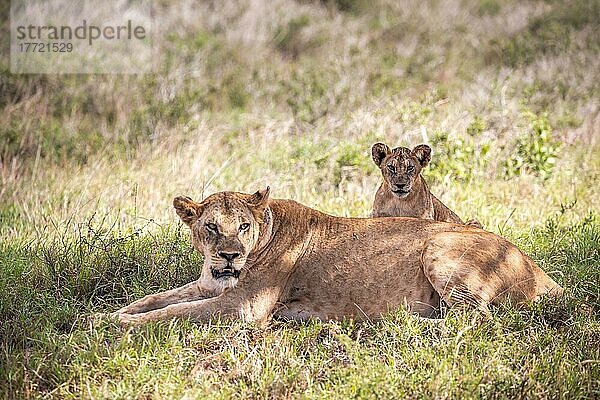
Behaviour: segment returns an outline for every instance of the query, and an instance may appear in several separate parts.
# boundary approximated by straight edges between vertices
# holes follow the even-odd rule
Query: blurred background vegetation
[[[88,398],[165,397],[266,397],[381,396],[453,397],[546,398],[599,396],[600,231],[598,216],[600,196],[600,2],[580,0],[459,0],[433,1],[360,0],[156,1],[157,74],[142,75],[14,75],[9,72],[9,1],[0,2],[0,264],[0,398],[31,397]],[[339,216],[368,216],[380,176],[370,157],[370,146],[377,141],[410,147],[426,141],[433,147],[433,160],[424,172],[433,192],[465,219],[478,218],[485,228],[513,240],[569,291],[569,303],[519,313],[508,308],[484,323],[459,312],[435,327],[401,312],[379,323],[280,325],[258,334],[241,324],[199,326],[183,323],[145,327],[140,335],[111,326],[90,327],[85,320],[90,313],[111,310],[144,295],[185,283],[197,278],[202,258],[192,251],[170,203],[176,194],[199,199],[219,190],[253,191],[270,184],[274,196],[290,198]]]
[[[46,227],[101,214],[133,226],[142,218],[173,223],[170,201],[175,194],[187,194],[197,199],[217,190],[251,190],[270,184],[276,196],[292,198],[339,215],[367,215],[380,177],[368,154],[372,143],[381,140],[393,145],[413,146],[427,140],[434,149],[432,165],[426,172],[434,191],[463,216],[480,218],[487,227],[535,225],[567,203],[575,202],[580,215],[598,206],[598,138],[600,127],[600,4],[596,1],[529,1],[461,0],[420,4],[408,1],[364,0],[227,2],[157,1],[157,74],[140,75],[10,75],[8,59],[8,20],[2,24],[2,62],[0,66],[0,213],[3,235],[29,234],[33,225],[39,238],[48,234]],[[3,2],[3,14],[8,15],[8,2]]]

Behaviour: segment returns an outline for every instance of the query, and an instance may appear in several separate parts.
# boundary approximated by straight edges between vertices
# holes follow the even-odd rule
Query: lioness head
[[[215,193],[199,203],[188,197],[176,197],[173,202],[174,207],[181,220],[191,229],[193,246],[204,255],[205,260],[202,275],[203,284],[216,288],[232,287],[236,285],[241,271],[245,266],[247,257],[257,244],[260,238],[261,226],[268,222],[269,187],[251,194],[228,192]]]
[[[374,162],[381,170],[384,180],[387,184],[394,195],[400,198],[406,198],[410,193],[416,180],[419,176],[421,169],[429,163],[431,156],[431,148],[424,144],[418,145],[413,150],[403,147],[398,147],[391,150],[385,143],[377,143],[372,146],[372,157]]]

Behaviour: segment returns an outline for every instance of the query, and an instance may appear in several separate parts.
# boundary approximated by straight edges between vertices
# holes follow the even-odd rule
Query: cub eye
[[[216,233],[218,232],[218,228],[216,224],[212,223],[208,223],[205,225],[208,231],[212,233]]]
[[[387,168],[390,173],[394,174],[396,172],[396,168],[392,165],[391,164],[387,165]]]
[[[415,168],[414,165],[410,164],[407,167],[407,172],[413,172]]]
[[[239,231],[241,231],[242,232],[247,230],[250,226],[250,224],[248,223],[244,223],[239,226]]]

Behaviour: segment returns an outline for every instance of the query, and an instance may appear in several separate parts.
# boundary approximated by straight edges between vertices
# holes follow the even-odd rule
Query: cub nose
[[[395,186],[395,190],[406,191],[407,191],[408,185],[406,184],[396,184]]]
[[[218,252],[218,255],[228,261],[231,262],[236,258],[240,256],[240,253],[236,252],[234,253]]]

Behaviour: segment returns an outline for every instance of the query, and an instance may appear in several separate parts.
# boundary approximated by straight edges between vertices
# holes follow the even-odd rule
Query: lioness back
[[[429,316],[435,313],[439,305],[439,297],[425,275],[419,260],[425,242],[433,233],[455,228],[448,225],[432,225],[430,221],[405,218],[397,219],[370,219],[336,218],[310,209],[308,216],[311,222],[310,244],[303,256],[299,258],[294,271],[290,276],[281,297],[282,306],[276,312],[276,316],[295,319],[320,318],[324,320],[347,317],[376,318],[388,309],[402,305],[424,316]],[[308,211],[297,204],[277,201],[273,206],[274,215],[287,216],[304,215]]]
[[[333,217],[305,207],[295,202],[276,200],[272,208],[274,215],[293,226],[296,215],[309,221],[309,240],[301,245],[307,249],[299,259],[285,286],[275,315],[286,318],[303,319],[316,317],[327,320],[347,317],[364,318],[376,318],[389,309],[401,305],[424,316],[435,314],[439,309],[441,294],[448,303],[463,302],[478,308],[484,308],[508,297],[518,302],[534,299],[557,288],[556,283],[550,278],[527,256],[506,240],[492,233],[459,225],[414,218],[379,218],[369,219]],[[440,242],[449,254],[445,259],[434,256]],[[457,267],[452,275],[445,262]],[[444,235],[455,234],[454,242],[448,241]],[[455,246],[457,250],[453,254],[450,250]],[[460,250],[462,257],[454,255]],[[451,296],[449,288],[455,289]],[[454,279],[449,286],[448,279]]]

